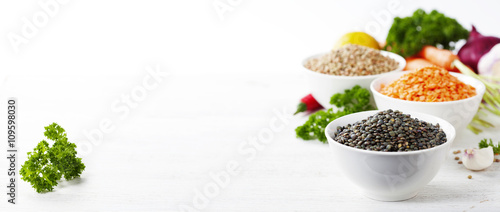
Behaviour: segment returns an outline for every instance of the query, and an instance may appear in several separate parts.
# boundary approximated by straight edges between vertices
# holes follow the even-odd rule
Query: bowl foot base
[[[379,201],[402,201],[410,199],[416,196],[418,192],[417,190],[417,192],[413,192],[405,194],[399,195],[384,195],[367,193],[363,193],[363,195],[371,199]]]

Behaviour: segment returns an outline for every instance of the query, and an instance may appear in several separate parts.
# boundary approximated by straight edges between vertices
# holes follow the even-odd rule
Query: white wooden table
[[[415,198],[401,202],[380,202],[363,197],[334,166],[328,146],[317,141],[303,141],[296,138],[294,129],[307,119],[306,115],[291,116],[300,98],[309,92],[299,68],[300,61],[307,56],[328,50],[339,36],[349,31],[362,30],[377,19],[372,15],[387,11],[390,0],[376,1],[239,1],[222,20],[213,7],[213,1],[194,3],[190,1],[148,1],[142,2],[116,1],[70,1],[59,8],[27,43],[21,44],[19,52],[15,52],[7,36],[11,33],[21,34],[25,16],[29,21],[42,10],[36,1],[4,1],[0,6],[0,33],[5,39],[0,45],[0,107],[5,109],[6,97],[16,96],[19,103],[19,167],[26,159],[26,152],[31,151],[43,137],[44,127],[55,121],[66,129],[70,140],[78,144],[78,150],[86,166],[81,178],[71,181],[62,181],[52,192],[38,194],[24,181],[19,182],[18,205],[8,205],[5,193],[0,199],[0,211],[48,211],[271,211],[500,211],[500,162],[482,172],[470,172],[455,161],[452,152],[437,175]],[[500,30],[494,20],[499,20],[497,1],[486,1],[471,7],[468,1],[429,1],[400,1],[401,11],[396,16],[408,16],[417,8],[438,9],[468,27],[473,24],[485,35],[500,35]],[[459,132],[452,150],[474,147],[484,137],[499,141],[500,118],[491,118],[498,126],[477,136],[467,131]],[[7,160],[0,161],[0,186],[7,184]],[[371,34],[378,39],[384,39],[391,23],[378,22],[381,32]],[[158,65],[168,76],[152,77],[145,68]],[[0,122],[5,124],[5,111],[0,110]],[[253,144],[260,135],[266,143]],[[109,124],[111,128],[100,128],[101,122]],[[5,145],[1,144],[0,151],[5,152]],[[5,136],[5,130],[0,130],[0,136]]]
[[[249,75],[233,75],[219,81],[219,76],[194,76],[174,75],[144,100],[125,121],[116,122],[116,131],[104,135],[103,141],[82,157],[87,167],[81,178],[69,182],[63,181],[53,192],[38,194],[25,182],[20,182],[18,205],[11,207],[3,201],[0,206],[8,211],[65,211],[69,210],[96,211],[179,211],[186,206],[201,211],[392,211],[396,210],[493,211],[498,210],[500,195],[500,163],[495,163],[485,171],[477,172],[469,171],[455,161],[451,152],[438,175],[414,198],[401,202],[378,202],[362,196],[334,166],[328,146],[317,141],[303,141],[295,138],[294,128],[306,120],[306,116],[293,117],[281,114],[284,109],[288,114],[293,110],[302,90],[300,75],[283,76],[267,75],[263,78]],[[40,88],[17,93],[20,111],[20,152],[28,152],[43,136],[43,127],[55,121],[66,129],[70,139],[79,144],[87,139],[82,131],[94,129],[103,117],[114,118],[108,104],[130,89],[104,89],[111,82],[117,85],[134,81],[134,77],[84,78],[71,81],[65,77],[49,78],[14,77],[7,80],[3,88],[19,90],[27,84]],[[475,146],[482,137],[498,137],[498,127],[477,136],[468,131],[460,132],[451,150]],[[43,94],[61,86],[75,92],[63,98]],[[268,143],[257,145],[260,149],[252,148],[248,142],[262,134]],[[271,134],[267,134],[270,120],[276,120],[277,129]],[[185,94],[192,92],[193,99],[179,94],[178,89],[186,89]],[[241,95],[220,95],[229,88]],[[232,170],[236,166],[236,174],[232,175],[227,166]],[[280,85],[272,84],[273,80],[280,80]],[[190,89],[192,85],[206,90]],[[86,87],[85,91],[77,91],[82,87]]]

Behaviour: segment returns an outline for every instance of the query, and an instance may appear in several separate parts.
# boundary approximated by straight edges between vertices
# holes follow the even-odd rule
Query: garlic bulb
[[[494,155],[493,150],[491,146],[488,146],[490,147],[479,149],[466,149],[464,153],[464,155],[462,159],[463,165],[468,169],[473,170],[475,171],[484,169],[488,167],[492,164],[494,159]]]

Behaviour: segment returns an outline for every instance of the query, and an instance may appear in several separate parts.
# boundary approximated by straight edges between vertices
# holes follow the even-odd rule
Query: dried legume
[[[339,126],[334,134],[333,139],[339,143],[355,148],[374,151],[391,152],[404,152],[428,149],[442,144],[447,141],[445,134],[438,124],[434,125],[430,123],[414,118],[407,114],[389,109],[389,110],[379,112],[367,118],[345,126]]]
[[[306,61],[305,67],[313,71],[325,74],[344,76],[359,76],[374,75],[389,72],[395,70],[399,65],[399,63],[393,59],[382,55],[379,50],[357,45],[350,44],[343,47],[332,51],[318,58],[314,58]]]
[[[381,85],[380,93],[394,98],[412,101],[427,102],[439,102],[459,100],[471,97],[476,95],[475,88],[462,82],[452,75],[446,70],[442,68],[432,66],[409,72],[393,82],[386,86],[385,85]]]

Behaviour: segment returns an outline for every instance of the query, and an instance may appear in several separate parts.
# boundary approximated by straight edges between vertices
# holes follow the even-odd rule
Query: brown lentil
[[[374,75],[389,72],[395,70],[399,65],[399,63],[393,59],[382,55],[379,50],[358,45],[349,44],[337,49],[317,58],[313,58],[307,61],[304,66],[308,69],[319,73],[342,76],[359,76]]]
[[[456,160],[457,160],[461,159],[458,157],[453,158]]]
[[[458,161],[458,164],[462,164],[463,162],[462,161]]]
[[[355,148],[374,151],[391,152],[404,152],[428,149],[442,144],[447,141],[445,133],[440,129],[439,124],[434,125],[418,119],[414,118],[407,114],[389,109],[384,111],[379,112],[367,118],[345,126],[339,126],[332,137],[336,142]]]
[[[453,154],[457,154],[462,152],[459,150],[455,151],[454,150]]]
[[[468,179],[472,179],[472,176],[470,175],[468,175]]]

